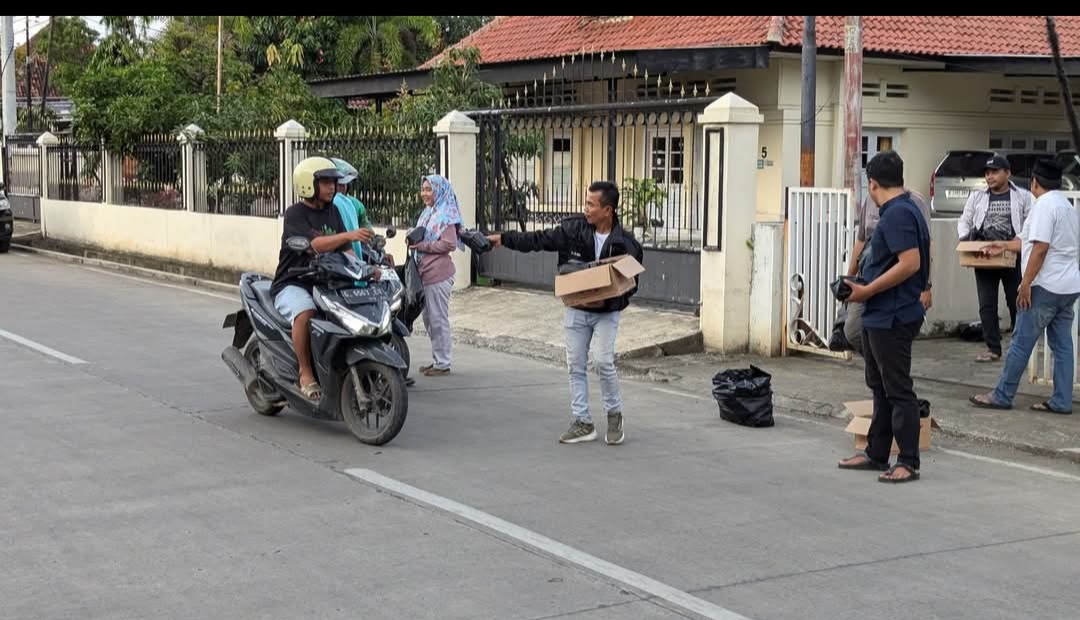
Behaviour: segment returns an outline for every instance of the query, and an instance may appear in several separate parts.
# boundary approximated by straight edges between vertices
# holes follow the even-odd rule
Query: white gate
[[[786,348],[833,356],[849,357],[848,353],[839,354],[829,351],[828,344],[840,304],[833,295],[829,286],[836,278],[846,273],[847,262],[855,237],[855,211],[850,190],[842,189],[801,187],[788,189],[786,212],[787,227],[786,258],[787,291],[786,296]]]
[[[1048,346],[1045,333],[1041,337],[1029,360],[1028,370],[1031,383],[1042,385],[1053,385],[1053,355]],[[1078,341],[1078,329],[1080,329],[1080,300],[1074,308],[1074,318],[1071,332],[1074,356],[1080,354],[1077,349]],[[1080,389],[1080,363],[1078,359],[1074,364],[1074,390]],[[1080,192],[1063,192],[1075,208],[1080,202]]]

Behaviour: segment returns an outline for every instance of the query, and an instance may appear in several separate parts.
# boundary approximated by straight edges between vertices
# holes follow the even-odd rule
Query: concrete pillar
[[[465,227],[475,227],[477,222],[476,185],[476,169],[478,126],[474,121],[464,114],[456,110],[449,113],[439,121],[433,129],[437,136],[439,172],[449,180],[457,196],[463,221]],[[452,254],[457,274],[455,278],[455,289],[467,288],[471,283],[471,274],[472,254],[471,250],[466,249]]]
[[[41,196],[39,209],[40,225],[42,236],[47,238],[47,215],[48,209],[47,205],[50,197],[49,190],[50,173],[48,151],[48,147],[60,144],[59,139],[53,134],[49,132],[44,132],[36,141],[40,151]]]
[[[708,106],[699,117],[699,124],[702,128],[706,182],[706,200],[703,224],[703,248],[701,258],[701,326],[706,348],[725,353],[743,353],[749,349],[750,329],[750,287],[753,264],[752,236],[756,210],[758,137],[763,118],[755,105],[732,92]]]
[[[769,357],[777,357],[783,354],[784,274],[784,240],[785,226],[783,222],[758,222],[753,225],[753,260],[750,289],[749,351],[754,354]]]
[[[184,210],[206,212],[206,169],[205,152],[196,151],[196,144],[204,131],[195,124],[191,124],[180,131],[178,138],[181,148],[181,182]],[[197,209],[197,203],[201,208]]]
[[[286,208],[296,202],[293,189],[292,174],[294,166],[305,157],[295,149],[295,144],[306,139],[306,129],[295,120],[289,120],[278,127],[275,131],[275,136],[279,142],[279,204],[281,216]]]

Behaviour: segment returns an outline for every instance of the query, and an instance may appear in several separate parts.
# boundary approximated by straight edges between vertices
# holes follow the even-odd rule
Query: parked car
[[[1030,179],[1035,161],[1054,158],[1053,154],[1045,151],[1017,150],[966,149],[948,151],[931,176],[930,185],[931,210],[935,214],[949,216],[958,216],[962,213],[968,197],[972,190],[985,188],[984,169],[987,160],[996,155],[1005,156],[1010,163],[1012,181],[1024,189],[1030,189]]]
[[[5,253],[9,250],[12,236],[14,231],[14,223],[13,212],[5,193],[3,184],[0,184],[0,253]]]
[[[985,162],[994,155],[1003,155],[1010,161],[1011,179],[1019,186],[1029,190],[1031,175],[1035,162],[1041,159],[1054,159],[1063,169],[1062,189],[1066,191],[1080,191],[1080,163],[1077,159],[1077,151],[1072,150],[1062,151],[1055,155],[1044,151],[998,149],[970,149],[966,150],[950,150],[931,175],[930,186],[931,209],[933,214],[948,217],[958,216],[962,213],[971,190],[986,188],[983,174]]]
[[[1062,189],[1066,191],[1080,191],[1080,156],[1076,150],[1066,150],[1058,153],[1055,157],[1055,162],[1063,169],[1063,182]]]

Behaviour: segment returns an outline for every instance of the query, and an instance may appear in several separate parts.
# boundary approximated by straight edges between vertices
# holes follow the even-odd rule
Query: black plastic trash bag
[[[747,369],[731,369],[720,372],[713,379],[713,394],[719,406],[720,417],[724,420],[748,427],[774,427],[771,381],[771,375],[752,365]]]
[[[842,304],[833,323],[833,328],[828,347],[830,351],[840,352],[854,349],[847,338],[845,332],[848,310],[847,304]]]
[[[416,259],[415,252],[410,252],[404,265],[395,268],[404,287],[405,291],[402,308],[399,312],[398,318],[404,323],[409,331],[413,331],[414,322],[422,314],[425,303],[425,294]]]
[[[931,413],[931,405],[929,401],[924,399],[918,399],[918,405],[920,416],[920,418],[926,418],[930,417]]]

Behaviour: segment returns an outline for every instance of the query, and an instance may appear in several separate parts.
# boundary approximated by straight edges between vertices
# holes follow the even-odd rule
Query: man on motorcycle
[[[310,344],[309,323],[316,310],[311,284],[304,281],[294,270],[310,266],[311,254],[294,252],[285,244],[289,238],[298,236],[307,238],[311,243],[312,252],[319,253],[342,251],[352,252],[351,243],[368,241],[373,235],[371,228],[360,228],[348,232],[337,208],[330,208],[337,192],[337,183],[344,177],[331,160],[320,157],[310,157],[298,163],[293,172],[294,191],[300,201],[286,209],[279,261],[271,289],[276,310],[292,325],[291,333],[300,371],[299,381],[301,392],[311,400],[320,400],[322,393],[313,371]]]

